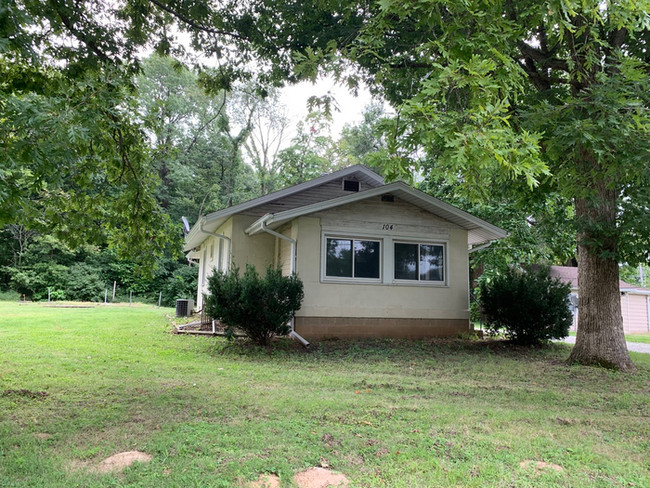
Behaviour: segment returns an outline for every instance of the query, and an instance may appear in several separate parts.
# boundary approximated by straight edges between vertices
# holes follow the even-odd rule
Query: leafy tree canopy
[[[158,181],[149,164],[148,151],[137,118],[137,105],[133,95],[132,76],[138,66],[133,61],[135,47],[126,36],[126,23],[118,19],[117,13],[107,2],[23,2],[9,0],[0,7],[0,142],[2,149],[2,170],[0,174],[0,224],[19,223],[31,228],[54,233],[75,245],[88,241],[107,242],[124,254],[139,256],[144,269],[150,269],[173,233],[169,227],[169,220],[153,197]]]

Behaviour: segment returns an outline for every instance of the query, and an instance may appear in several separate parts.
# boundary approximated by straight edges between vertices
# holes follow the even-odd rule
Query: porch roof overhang
[[[468,246],[475,246],[487,242],[507,237],[508,233],[504,230],[425,193],[414,189],[402,182],[395,182],[390,184],[361,192],[273,214],[266,214],[248,227],[244,232],[249,235],[254,235],[263,231],[264,227],[274,229],[298,217],[383,195],[390,194],[427,211],[468,231]]]

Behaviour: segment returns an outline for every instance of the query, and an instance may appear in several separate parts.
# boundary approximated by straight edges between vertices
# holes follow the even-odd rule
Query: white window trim
[[[321,261],[320,272],[321,282],[328,283],[370,284],[381,284],[384,276],[384,240],[377,237],[370,237],[358,234],[332,233],[323,233],[321,241]],[[379,278],[374,278],[337,277],[326,275],[327,239],[356,240],[379,242]]]
[[[418,286],[441,287],[449,287],[449,272],[448,241],[437,241],[414,239],[406,239],[396,238],[392,240],[391,258],[393,265],[392,283],[398,285]],[[440,281],[425,280],[415,279],[417,280],[398,279],[394,278],[395,254],[395,244],[418,244],[418,258],[419,256],[419,245],[435,245],[443,247],[443,266],[444,280]]]

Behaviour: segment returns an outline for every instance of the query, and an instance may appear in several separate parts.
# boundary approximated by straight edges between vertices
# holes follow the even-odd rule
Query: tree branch
[[[89,35],[84,33],[76,28],[71,18],[55,5],[54,10],[63,24],[74,37],[85,45],[99,58],[103,61],[106,62],[110,60],[108,56],[103,51],[95,41]]]
[[[519,50],[525,58],[529,58],[537,63],[543,68],[556,69],[567,72],[569,72],[568,63],[564,60],[552,57],[550,53],[534,47],[522,41],[517,44]]]
[[[175,17],[182,22],[198,30],[215,35],[227,36],[242,40],[246,40],[244,37],[238,34],[208,27],[197,22],[158,0],[148,0],[162,10]]]
[[[610,43],[612,50],[621,48],[626,38],[628,32],[626,28],[620,28],[613,32],[610,39]]]

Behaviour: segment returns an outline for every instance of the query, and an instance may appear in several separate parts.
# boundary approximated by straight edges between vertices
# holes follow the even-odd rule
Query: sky
[[[291,121],[292,129],[300,120],[304,120],[308,113],[307,102],[310,96],[321,96],[329,94],[334,96],[338,110],[333,110],[332,131],[332,136],[336,138],[347,123],[351,125],[361,122],[363,109],[371,102],[372,98],[368,90],[361,88],[357,96],[352,95],[346,88],[338,85],[330,78],[321,78],[314,85],[310,82],[302,82],[296,85],[286,87],[281,90],[281,103],[286,106]]]

